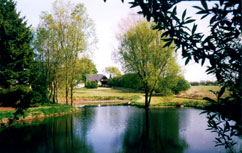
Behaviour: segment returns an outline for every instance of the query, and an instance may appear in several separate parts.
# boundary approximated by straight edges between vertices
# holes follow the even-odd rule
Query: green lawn
[[[75,93],[74,96],[78,97],[82,97],[99,96],[119,96],[136,95],[141,95],[143,94],[135,90],[122,88],[111,88],[103,87],[99,87],[95,89],[89,89],[85,88],[75,89]]]
[[[75,89],[74,93],[74,97],[79,98],[88,99],[92,99],[101,100],[105,98],[113,99],[125,98],[132,96],[137,96],[141,97],[136,101],[139,102],[143,102],[145,98],[144,97],[144,93],[141,92],[143,91],[137,91],[132,89],[116,88],[98,87],[100,88],[94,89],[86,89],[88,88]],[[217,91],[221,88],[218,86],[192,86],[190,89],[185,92],[184,92],[180,95],[185,95],[188,97],[186,98],[175,98],[175,96],[164,97],[162,96],[153,96],[152,99],[152,103],[156,104],[157,103],[168,101],[176,101],[178,102],[189,99],[189,100],[193,99],[193,95],[196,95],[201,97],[200,100],[202,100],[202,98],[208,96],[208,97],[213,96],[215,96],[208,90],[213,90]],[[225,94],[228,94],[228,92],[226,91],[227,93]]]
[[[84,101],[101,100],[131,100],[131,101],[139,99],[139,97],[142,97],[143,93],[137,91],[132,89],[116,88],[98,87],[100,88],[94,89],[86,89],[88,88],[75,89],[74,93],[74,97],[75,97],[74,101]]]

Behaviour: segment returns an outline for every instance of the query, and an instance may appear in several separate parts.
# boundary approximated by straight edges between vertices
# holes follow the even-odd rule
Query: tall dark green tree
[[[20,13],[16,12],[16,3],[12,0],[0,0],[0,104],[5,105],[12,106],[18,104],[24,104],[26,107],[28,100],[27,101],[28,96],[25,96],[31,91],[30,82],[31,68],[33,61],[33,51],[30,45],[32,38],[32,33],[25,20],[24,17],[20,17]]]

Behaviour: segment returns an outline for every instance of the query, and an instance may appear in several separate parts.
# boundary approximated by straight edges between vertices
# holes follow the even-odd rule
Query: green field
[[[205,97],[209,97],[215,99],[216,99],[216,96],[210,92],[210,90],[217,91],[219,91],[221,87],[217,86],[191,86],[191,87],[188,91],[182,92],[178,95],[168,96],[153,96],[151,102],[151,106],[175,106],[180,105],[203,108],[207,104],[205,100],[202,99]],[[96,89],[85,89],[87,88],[76,89],[75,92],[74,96],[76,97],[75,101],[82,100],[80,101],[93,100],[117,100],[115,99],[124,100],[130,100],[132,101],[134,105],[144,105],[145,99],[144,93],[141,91],[134,90],[130,89],[118,88],[114,88],[100,87]],[[225,94],[222,96],[228,96],[229,92],[226,90]]]
[[[114,88],[100,87],[96,89],[89,89],[85,88],[75,89],[74,93],[74,97],[76,97],[76,99],[95,99],[96,97],[96,100],[107,98],[108,100],[108,96],[110,99],[115,98],[113,99],[118,99],[124,97],[136,96],[140,96],[140,99],[136,102],[140,102],[144,101],[144,93],[141,91],[134,90],[130,89],[120,88]],[[171,96],[167,97],[159,96],[153,96],[152,99],[152,103],[157,103],[167,101],[179,101],[184,100],[184,96],[186,100],[187,99],[192,99],[201,100],[205,97],[215,98],[215,94],[214,96],[209,90],[219,91],[220,87],[218,86],[192,86],[190,89],[184,92],[177,96]],[[225,95],[226,95],[230,94],[226,90]]]
[[[138,103],[142,103],[145,101],[144,94],[142,91],[132,90],[134,89],[116,88],[103,87],[99,87],[95,89],[80,88],[74,90],[74,101],[83,101],[104,100],[127,100],[134,101]],[[217,97],[208,90],[212,90],[217,91],[221,88],[218,86],[192,86],[190,89],[184,92],[181,92],[181,94],[177,96],[177,95],[167,97],[157,96],[153,96],[152,99],[151,104],[156,104],[173,101],[174,102],[180,102],[186,100],[196,100],[203,101],[204,96],[205,97],[209,97],[215,99]],[[63,93],[61,97],[58,101],[61,103],[65,103],[65,98]],[[225,92],[224,96],[228,96],[228,91]]]
[[[77,97],[84,97],[101,96],[119,96],[136,95],[141,95],[143,94],[138,91],[130,89],[120,88],[112,88],[102,87],[98,87],[100,88],[92,89],[83,88],[79,89],[75,89],[75,93],[74,96]]]
[[[139,91],[134,90],[130,89],[119,88],[115,88],[99,87],[100,88],[92,89],[82,88],[74,90],[74,101],[84,101],[103,100],[131,100],[131,101],[139,99],[139,97],[143,97],[141,96],[144,94]],[[60,103],[65,103],[65,98],[63,95],[59,100]]]

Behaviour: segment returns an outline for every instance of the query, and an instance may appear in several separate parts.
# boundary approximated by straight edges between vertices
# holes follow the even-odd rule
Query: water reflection
[[[4,129],[0,129],[0,143],[1,153],[8,152],[25,152],[30,153],[34,152],[47,153],[90,153],[94,152],[117,153],[124,153],[147,152],[151,153],[155,152],[170,153],[205,153],[226,152],[223,149],[214,147],[214,140],[216,135],[206,131],[206,116],[199,115],[201,111],[192,109],[177,109],[173,108],[161,109],[150,109],[148,112],[141,108],[120,106],[118,107],[100,107],[82,108],[80,113],[53,118],[45,119],[44,121],[35,123],[30,125],[20,125]]]
[[[90,153],[92,152],[92,146],[88,145],[86,139],[86,133],[88,128],[91,124],[93,116],[95,116],[95,111],[89,110],[88,112],[85,110],[80,112],[78,116],[82,116],[82,122],[79,121],[81,129],[81,130],[76,129],[73,124],[76,119],[75,115],[69,115],[61,117],[52,118],[44,120],[43,122],[25,126],[19,125],[19,127],[11,127],[3,130],[0,134],[0,143],[1,153],[14,153],[18,152],[31,153],[37,152],[44,153],[77,153],[81,152]]]
[[[179,120],[177,112],[175,110],[171,111],[168,109],[161,112],[157,108],[152,110],[146,111],[144,110],[139,113],[135,113],[129,120],[128,127],[127,127],[123,141],[123,152],[147,152],[151,153],[153,152],[176,153],[183,153],[187,146],[187,145],[184,139],[180,137],[179,132]]]

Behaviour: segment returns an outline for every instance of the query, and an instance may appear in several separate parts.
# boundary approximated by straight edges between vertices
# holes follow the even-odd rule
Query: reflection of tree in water
[[[72,122],[78,118],[74,115],[68,115],[56,118],[50,118],[45,120],[39,124],[34,124],[26,126],[22,126],[18,128],[12,127],[2,130],[0,134],[0,143],[1,153],[7,152],[9,153],[14,152],[20,152],[31,153],[35,152],[46,153],[63,153],[61,152],[81,153],[79,152],[88,153],[93,152],[92,146],[88,145],[86,139],[86,133],[88,128],[91,124],[91,116],[95,115],[94,112],[89,110],[88,113],[84,111],[80,112],[77,116],[81,116],[87,119],[83,121],[86,123],[79,122],[76,124]],[[74,126],[80,126],[80,131],[74,131],[76,130]]]
[[[151,152],[174,153],[182,153],[187,147],[185,140],[180,137],[179,132],[179,121],[178,114],[173,112],[175,111],[173,109],[170,113],[168,108],[160,114],[160,109],[150,109],[152,110],[145,111],[145,110],[140,113],[134,113],[132,117],[129,120],[129,126],[127,127],[123,142],[123,150],[120,152],[128,152],[132,153],[139,152],[139,153],[146,152],[153,153]]]
[[[229,118],[226,118],[225,116],[218,112],[206,111],[202,112],[207,114],[208,131],[209,130],[216,133],[217,133],[217,137],[215,139],[216,146],[224,146],[228,153],[241,153],[242,151],[241,144],[242,146],[241,138],[238,138],[239,136],[241,137],[241,130],[238,126],[238,123],[235,121]],[[236,142],[236,138],[237,136],[237,141]]]
[[[76,137],[74,137],[70,140],[74,141],[75,144],[73,148],[74,149],[77,151],[75,152],[92,153],[93,151],[93,146],[89,144],[87,144],[87,133],[91,126],[94,120],[95,112],[97,112],[93,109],[84,109],[79,113],[74,120],[75,121],[73,125],[75,126],[71,129],[76,129],[74,135]],[[74,150],[72,151],[74,152]]]

